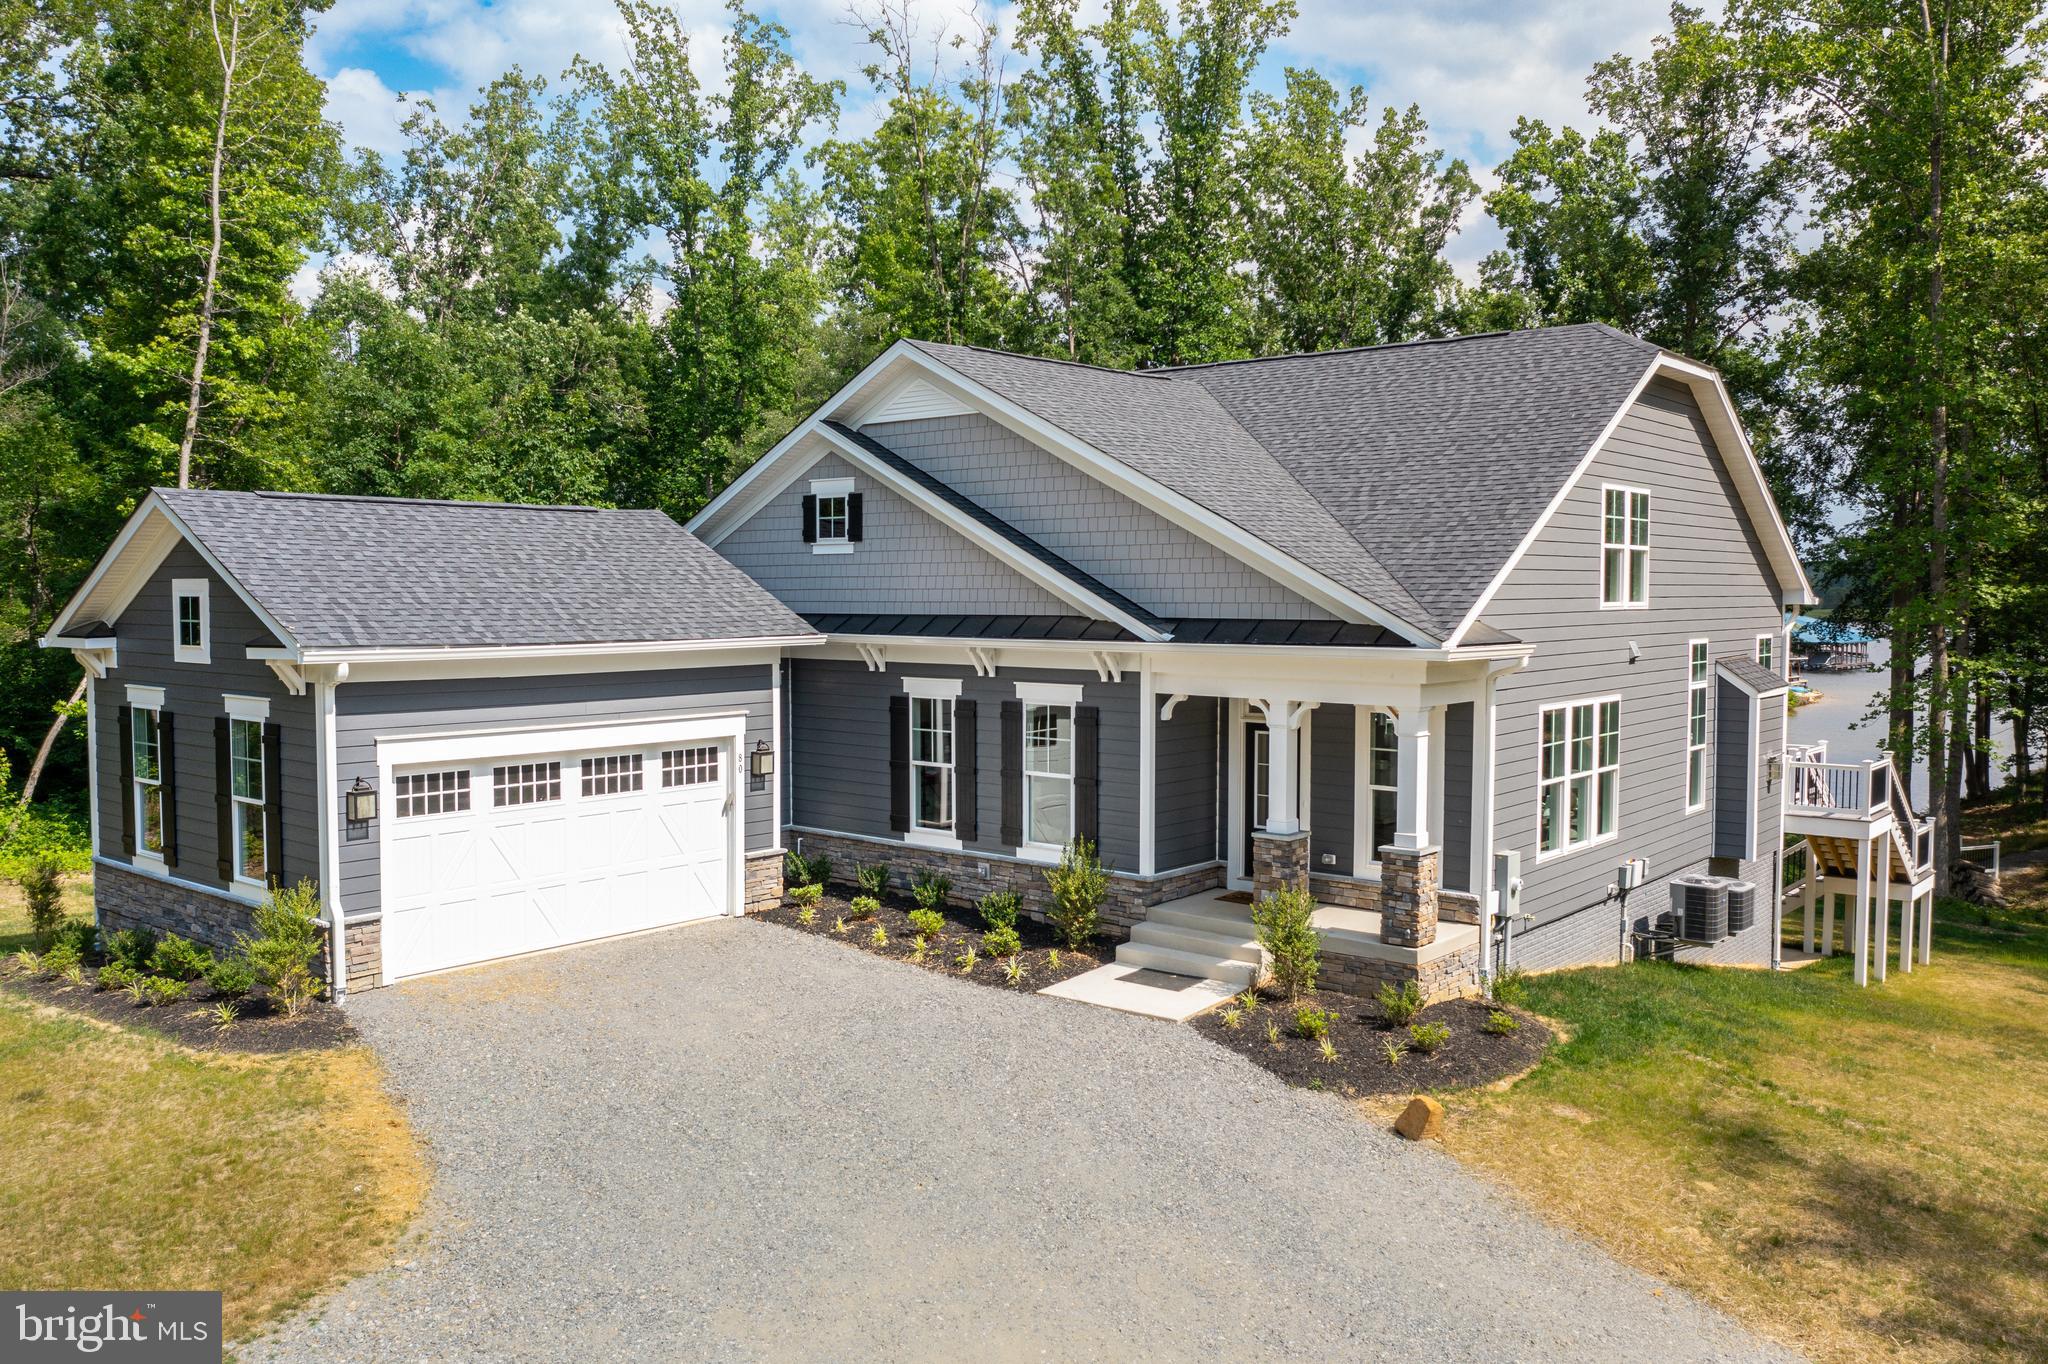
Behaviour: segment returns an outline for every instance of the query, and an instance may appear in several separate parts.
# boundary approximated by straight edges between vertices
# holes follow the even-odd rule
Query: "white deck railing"
[[[1860,763],[1826,763],[1825,744],[1807,746],[1787,745],[1789,807],[1805,812],[1872,820],[1891,812],[1900,853],[1918,871],[1932,865],[1932,825],[1912,810],[1889,757]]]

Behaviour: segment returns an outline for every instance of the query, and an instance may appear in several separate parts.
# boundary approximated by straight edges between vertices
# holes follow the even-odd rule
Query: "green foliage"
[[[13,952],[9,959],[17,971],[32,974],[39,973],[41,964],[41,955],[31,948],[24,947]]]
[[[209,1019],[215,1028],[223,1031],[231,1027],[240,1019],[240,1005],[235,999],[221,999],[212,1004],[208,1011]]]
[[[823,854],[808,859],[794,850],[785,852],[784,871],[786,886],[793,887],[812,885],[822,887],[830,876],[831,859]]]
[[[880,912],[881,906],[879,900],[866,896],[855,896],[850,903],[847,918],[852,921],[861,921],[875,917]]]
[[[1326,1036],[1317,1039],[1320,1059],[1327,1063],[1334,1063],[1340,1059],[1340,1055],[1332,1039]]]
[[[1008,958],[1017,956],[1022,950],[1021,938],[1015,926],[988,929],[981,937],[981,949],[990,958]]]
[[[979,960],[976,950],[973,946],[969,946],[956,956],[954,963],[961,973],[968,974],[973,971]]]
[[[1408,1025],[1422,1009],[1424,1002],[1419,986],[1416,981],[1406,981],[1397,987],[1390,982],[1382,983],[1378,992],[1377,1001],[1383,1017],[1396,1027]]]
[[[856,883],[863,894],[878,899],[886,893],[889,884],[891,869],[887,863],[860,864],[856,870]]]
[[[1407,1053],[1408,1045],[1397,1038],[1387,1037],[1381,1040],[1380,1049],[1383,1060],[1391,1067],[1398,1065],[1402,1057]]]
[[[790,900],[799,907],[808,908],[816,905],[822,898],[824,891],[823,887],[815,883],[802,883],[790,887],[787,893]]]
[[[878,947],[886,945],[888,941],[888,935],[883,925],[878,922],[874,926],[870,938],[871,945]]]
[[[109,991],[124,991],[138,976],[138,972],[132,967],[118,960],[106,962],[96,973],[95,985],[99,989]]]
[[[207,969],[204,977],[209,988],[215,995],[227,1000],[238,1000],[249,994],[257,984],[257,972],[246,958],[239,954],[231,954],[215,960]]]
[[[978,903],[979,912],[985,927],[989,929],[1016,928],[1021,908],[1020,897],[1012,890],[994,890],[984,895]]]
[[[1290,887],[1270,891],[1254,905],[1252,916],[1257,938],[1267,956],[1273,979],[1291,999],[1314,990],[1320,963],[1320,938],[1311,921],[1317,902],[1305,891]]]
[[[1021,958],[1013,953],[1007,955],[1001,968],[1005,982],[1014,988],[1021,988],[1027,978],[1027,970]]]
[[[156,946],[149,959],[149,969],[153,974],[183,981],[198,979],[205,975],[215,962],[214,954],[202,945],[191,942],[175,934],[167,934]]]
[[[39,857],[32,862],[19,878],[32,934],[38,943],[48,944],[55,935],[62,918],[61,893],[62,866],[53,858]]]
[[[810,925],[815,921],[817,910],[815,904],[805,905],[800,908],[796,917],[799,923],[806,926]]]
[[[161,1007],[180,1002],[186,998],[190,988],[189,981],[160,975],[150,975],[140,981],[148,1004]]]
[[[158,942],[156,933],[144,927],[116,931],[108,941],[106,949],[109,957],[131,970],[140,971],[148,969]]]
[[[913,897],[922,909],[935,910],[945,904],[951,891],[951,882],[948,876],[935,871],[920,869],[912,878]]]
[[[1409,1031],[1411,1044],[1415,1050],[1426,1055],[1433,1054],[1447,1042],[1450,1036],[1449,1024],[1442,1022],[1410,1024]]]
[[[1492,999],[1501,1004],[1516,1007],[1527,1007],[1529,991],[1529,979],[1526,973],[1517,968],[1500,972],[1493,977],[1491,984]]]
[[[1504,1036],[1518,1032],[1522,1026],[1519,1019],[1502,1010],[1491,1010],[1481,1029],[1488,1034]]]
[[[919,908],[910,912],[908,917],[912,925],[919,934],[928,937],[938,937],[943,933],[946,921],[941,913],[934,909]]]
[[[1335,1013],[1318,1007],[1305,1005],[1296,1009],[1293,1018],[1293,1029],[1297,1036],[1310,1040],[1319,1040],[1325,1038],[1336,1018]]]
[[[53,943],[42,955],[38,967],[41,974],[50,977],[61,977],[81,966],[81,959],[75,947],[69,941],[61,940]]]
[[[83,920],[75,920],[63,924],[56,933],[56,942],[68,943],[81,961],[91,961],[99,955],[99,930],[96,924]]]
[[[323,929],[315,922],[319,905],[318,891],[304,879],[291,888],[274,888],[252,912],[254,934],[238,934],[237,947],[270,997],[288,1017],[298,1016],[323,988],[313,969],[325,945]]]
[[[1072,950],[1083,950],[1091,944],[1096,934],[1100,907],[1107,894],[1110,879],[1097,857],[1095,846],[1086,838],[1077,838],[1064,847],[1058,864],[1044,872],[1053,900],[1049,918],[1062,944]]]

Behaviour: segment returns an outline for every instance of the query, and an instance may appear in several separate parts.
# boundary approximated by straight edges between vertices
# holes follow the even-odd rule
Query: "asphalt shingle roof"
[[[769,638],[810,636],[811,627],[759,585],[661,512],[256,492],[157,489],[160,499],[237,581],[306,648],[531,646]]]
[[[914,343],[934,358],[1110,456],[1165,485],[1438,639],[1446,638],[1495,576],[1661,351],[1657,347],[1599,323],[1152,371],[1125,372],[956,346]]]
[[[1745,655],[1730,655],[1716,660],[1717,668],[1757,695],[1770,695],[1789,690],[1790,683],[1771,669]]]

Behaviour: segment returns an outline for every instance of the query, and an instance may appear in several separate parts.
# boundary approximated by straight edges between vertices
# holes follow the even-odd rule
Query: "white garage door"
[[[726,913],[731,907],[732,757],[730,740],[698,740],[670,746],[540,754],[395,767],[388,787],[390,807],[383,861],[383,959],[386,980]]]

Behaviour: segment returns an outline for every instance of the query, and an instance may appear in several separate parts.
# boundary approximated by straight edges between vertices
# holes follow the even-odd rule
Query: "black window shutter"
[[[978,840],[977,706],[975,700],[963,698],[955,701],[955,725],[956,835],[964,843]]]
[[[226,715],[215,717],[216,801],[217,829],[217,873],[223,884],[231,884],[234,870],[234,849],[231,752],[230,745],[230,720]]]
[[[1021,700],[1005,700],[1001,706],[1001,811],[1000,840],[1006,847],[1015,848],[1023,842],[1022,816],[1023,750],[1023,708]]]
[[[863,495],[855,491],[847,496],[847,539],[851,542],[860,542],[863,537]]]
[[[161,818],[163,853],[168,868],[176,868],[179,862],[178,813],[178,799],[174,734],[174,716],[168,711],[159,712],[160,780]]]
[[[1099,846],[1100,837],[1099,806],[1099,707],[1076,706],[1074,713],[1075,740],[1074,773],[1074,835]]]
[[[889,745],[889,779],[890,785],[889,814],[891,831],[907,832],[910,826],[909,809],[909,696],[902,694],[890,696],[888,729]]]
[[[275,722],[266,722],[262,731],[265,791],[265,854],[267,878],[272,886],[284,885],[284,851],[283,780],[281,768],[281,726]]]
[[[806,493],[802,498],[802,536],[804,543],[815,543],[817,539],[817,496]]]
[[[118,708],[118,734],[120,779],[119,824],[121,847],[124,855],[132,856],[136,848],[134,776],[133,761],[133,710],[131,706],[123,705]]]

